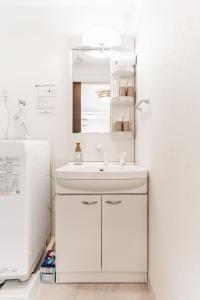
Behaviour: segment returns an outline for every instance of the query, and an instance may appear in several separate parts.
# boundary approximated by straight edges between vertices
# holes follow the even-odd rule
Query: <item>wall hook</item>
[[[135,109],[141,111],[142,111],[142,107],[141,106],[143,103],[150,104],[150,100],[146,99],[142,99],[144,100],[141,100],[136,104]]]

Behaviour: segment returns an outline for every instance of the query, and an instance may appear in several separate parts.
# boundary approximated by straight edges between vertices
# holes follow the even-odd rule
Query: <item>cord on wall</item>
[[[9,137],[9,130],[11,119],[11,115],[7,102],[8,101],[7,96],[4,96],[4,101],[6,109],[8,113],[8,121],[6,129],[6,135],[5,137],[8,141]]]
[[[51,211],[50,212],[52,216],[53,206],[53,202],[56,196],[56,193],[53,194],[51,189],[51,193],[50,206],[47,208]],[[52,189],[52,186],[55,181],[55,179],[53,175],[51,174],[53,173],[52,169],[52,165],[50,165],[50,172],[51,186]]]

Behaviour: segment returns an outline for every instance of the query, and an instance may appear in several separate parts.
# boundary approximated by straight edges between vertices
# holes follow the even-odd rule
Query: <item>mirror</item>
[[[108,133],[111,131],[110,118],[111,113],[110,104],[111,76],[110,77],[111,70],[110,61],[111,51],[108,49],[93,49],[90,48],[86,49],[72,49],[72,70],[73,92],[73,133]]]

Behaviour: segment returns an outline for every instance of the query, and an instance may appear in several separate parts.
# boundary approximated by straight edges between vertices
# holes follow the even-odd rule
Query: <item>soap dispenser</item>
[[[80,143],[76,143],[76,145],[74,155],[74,164],[77,165],[81,165],[83,160],[82,159],[82,154],[81,150]]]

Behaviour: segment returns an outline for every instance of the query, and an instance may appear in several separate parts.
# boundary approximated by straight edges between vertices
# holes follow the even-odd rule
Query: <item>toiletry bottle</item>
[[[130,124],[129,117],[130,116],[126,115],[124,117],[122,128],[123,126],[123,131],[129,131],[130,129]]]
[[[123,129],[123,117],[124,119],[123,113],[120,112],[118,115],[118,119],[115,123],[115,131],[122,131]]]
[[[81,165],[82,163],[82,154],[81,150],[80,143],[76,143],[76,145],[74,155],[74,164],[77,165]]]
[[[126,96],[126,82],[123,81],[125,80],[120,80],[119,85],[120,85],[119,88],[119,96]]]

